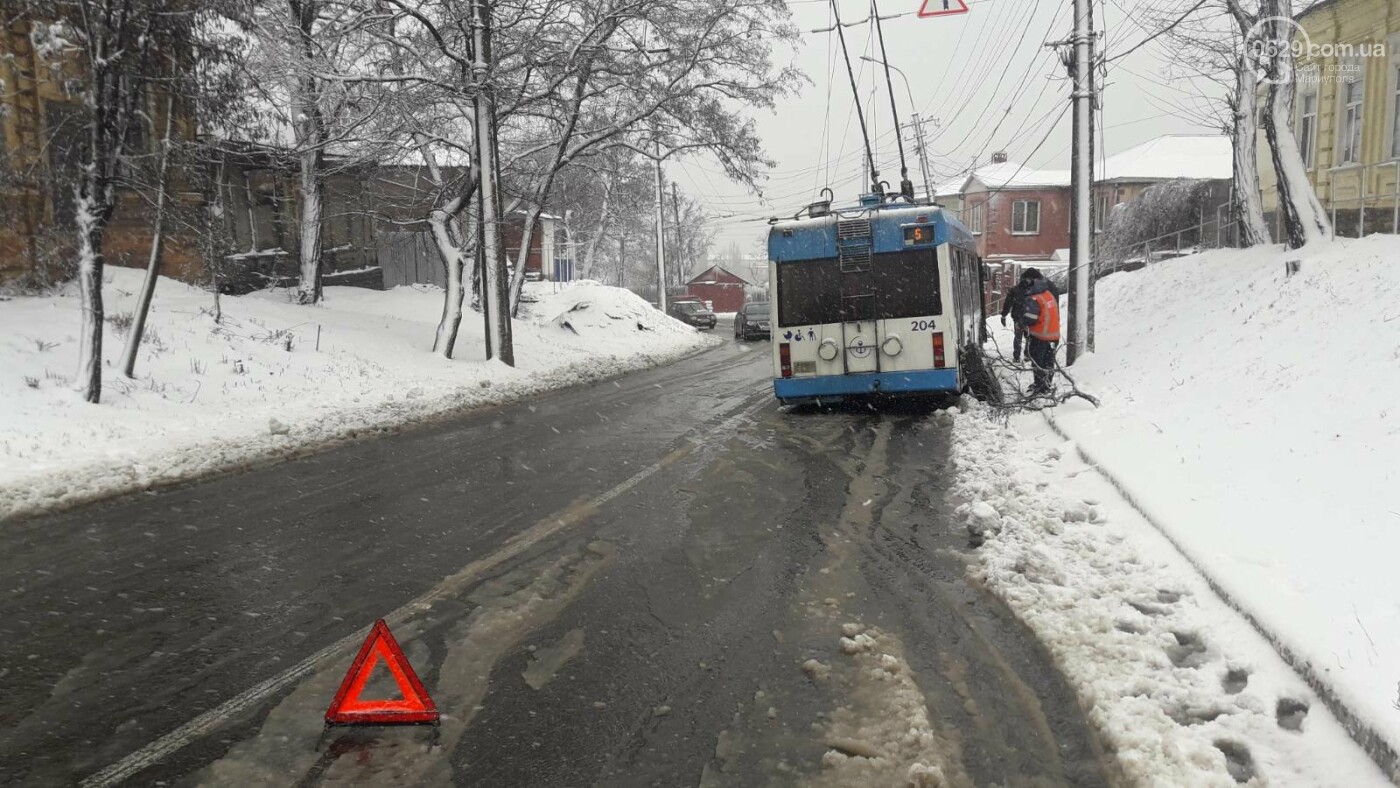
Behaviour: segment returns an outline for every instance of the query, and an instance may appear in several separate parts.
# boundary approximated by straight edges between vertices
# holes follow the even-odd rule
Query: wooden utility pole
[[[1092,135],[1093,97],[1092,63],[1093,57],[1092,0],[1073,0],[1075,23],[1072,41],[1073,113],[1071,237],[1070,262],[1068,272],[1068,307],[1067,364],[1071,365],[1084,353],[1092,350],[1091,273],[1092,208],[1091,197],[1093,145]]]

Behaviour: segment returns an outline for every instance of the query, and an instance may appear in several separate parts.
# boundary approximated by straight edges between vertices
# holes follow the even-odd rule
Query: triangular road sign
[[[384,621],[379,619],[355,658],[325,716],[326,725],[353,725],[436,724],[439,720],[439,712]],[[374,669],[382,660],[396,681],[402,699],[380,700],[362,700],[361,695]]]
[[[969,9],[965,0],[924,0],[917,16],[922,18],[944,16],[968,13]]]

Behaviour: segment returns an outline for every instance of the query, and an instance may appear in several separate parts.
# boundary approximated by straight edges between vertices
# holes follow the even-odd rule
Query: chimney
[[[997,151],[992,154],[991,161],[992,164],[1002,164],[1006,163],[1008,159],[1006,151]]]

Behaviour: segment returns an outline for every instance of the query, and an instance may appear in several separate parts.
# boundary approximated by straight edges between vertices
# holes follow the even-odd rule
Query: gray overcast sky
[[[1041,168],[1068,169],[1070,145],[1069,85],[1057,56],[1043,42],[1068,38],[1072,21],[1072,0],[970,0],[968,14],[922,20],[915,15],[923,0],[878,0],[881,15],[907,14],[883,23],[890,62],[909,76],[908,91],[898,72],[892,76],[902,123],[910,120],[910,97],[923,116],[940,124],[925,123],[935,181],[943,181],[965,171],[974,160],[985,164],[995,150],[1006,150],[1011,159]],[[839,202],[853,202],[865,185],[860,134],[835,33],[811,33],[832,23],[828,0],[789,0],[796,26],[805,33],[799,50],[789,54],[812,81],[800,93],[781,102],[775,113],[760,113],[756,118],[770,157],[778,163],[764,188],[764,200],[725,179],[716,163],[698,158],[667,163],[667,176],[707,206],[716,235],[715,255],[736,241],[746,253],[758,252],[769,215],[790,215],[829,185]],[[1198,120],[1209,102],[1218,98],[1221,90],[1207,81],[1167,77],[1170,52],[1159,40],[1110,65],[1104,98],[1100,155],[1110,155],[1162,134],[1217,132]],[[857,58],[880,55],[869,24],[845,30],[882,178],[898,189],[899,165],[882,68]],[[1153,0],[1095,0],[1096,26],[1104,35],[1110,58],[1146,38],[1139,10]],[[868,18],[869,0],[838,0],[843,22]],[[909,169],[917,191],[923,190],[914,148],[906,143]]]

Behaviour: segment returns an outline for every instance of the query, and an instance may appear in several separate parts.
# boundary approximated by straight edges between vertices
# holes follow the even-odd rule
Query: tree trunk
[[[1270,239],[1263,211],[1258,179],[1257,154],[1257,102],[1258,80],[1245,55],[1241,54],[1236,63],[1236,83],[1233,124],[1233,172],[1235,199],[1231,207],[1231,218],[1239,230],[1240,244],[1246,247],[1269,243]]]
[[[483,273],[483,311],[487,314],[488,358],[494,357],[513,367],[514,359],[508,291],[508,274],[500,236],[501,222],[495,132],[495,91],[489,80],[490,48],[489,12],[486,6],[487,0],[472,0],[474,53],[473,76],[477,88],[474,109],[475,134],[480,175],[482,246],[484,258]]]
[[[610,173],[606,178],[604,193],[597,226],[585,249],[583,264],[580,272],[581,278],[591,278],[593,274],[593,267],[597,249],[605,233],[610,214],[612,199],[613,177]]]
[[[103,189],[95,175],[84,176],[84,194],[79,194],[76,216],[78,227],[78,271],[82,308],[79,367],[77,387],[87,402],[98,404],[101,396],[104,311],[102,291],[104,261],[103,244],[107,213],[97,203],[92,193],[102,194]]]
[[[323,185],[320,170],[321,155],[319,148],[301,153],[301,168],[300,189],[301,205],[299,242],[300,280],[298,288],[297,301],[302,304],[313,304],[320,301],[322,293],[321,267],[323,204]]]
[[[289,7],[300,39],[297,43],[299,60],[296,66],[299,70],[292,80],[291,108],[300,168],[299,270],[300,274],[297,296],[297,303],[312,304],[319,302],[322,296],[322,236],[324,184],[323,165],[325,138],[325,125],[322,117],[318,81],[311,72],[315,61],[314,26],[319,13],[318,3],[313,0],[290,0]]]
[[[1292,0],[1266,0],[1261,6],[1260,17],[1271,19],[1265,26],[1272,54],[1266,65],[1266,71],[1272,83],[1268,92],[1265,125],[1278,185],[1278,201],[1288,248],[1296,249],[1313,242],[1333,238],[1333,229],[1326,213],[1307,178],[1307,171],[1292,127],[1294,82],[1296,74],[1292,45],[1293,26],[1286,21],[1292,19]]]
[[[153,295],[163,262],[164,228],[166,209],[170,143],[172,130],[174,101],[173,96],[167,96],[165,125],[157,176],[157,198],[147,270],[138,299],[125,345],[121,363],[122,374],[128,378],[133,378],[136,359]]]

